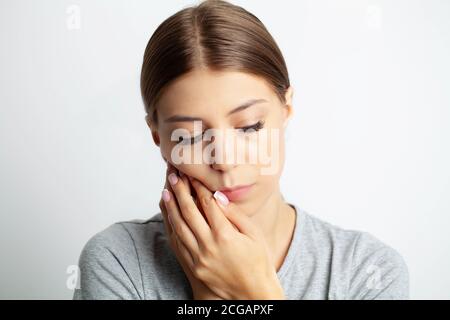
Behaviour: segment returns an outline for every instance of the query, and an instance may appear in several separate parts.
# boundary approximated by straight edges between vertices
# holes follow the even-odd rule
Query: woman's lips
[[[231,201],[237,201],[242,199],[249,193],[251,189],[254,184],[249,184],[251,185],[238,186],[233,188],[229,188],[221,189],[219,191],[226,195],[227,198]]]

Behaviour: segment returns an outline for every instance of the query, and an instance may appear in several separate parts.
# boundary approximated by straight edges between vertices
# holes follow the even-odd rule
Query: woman
[[[294,204],[286,202],[280,191],[279,181],[284,161],[284,131],[292,114],[292,89],[284,59],[276,43],[259,19],[242,8],[223,1],[205,1],[198,5],[181,10],[164,21],[153,34],[145,51],[141,77],[141,91],[147,115],[146,120],[153,138],[167,164],[167,176],[160,204],[161,212],[146,221],[130,221],[116,223],[92,237],[85,246],[80,257],[81,283],[74,295],[75,299],[373,299],[409,299],[408,268],[399,253],[367,232],[348,230],[332,225],[302,210]]]

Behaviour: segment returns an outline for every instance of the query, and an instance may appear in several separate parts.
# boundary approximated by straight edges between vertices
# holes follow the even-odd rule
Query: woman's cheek
[[[184,163],[178,164],[171,164],[180,172],[186,175],[196,179],[205,184],[204,177],[208,174],[205,170],[205,166],[207,165],[201,164],[188,164]]]

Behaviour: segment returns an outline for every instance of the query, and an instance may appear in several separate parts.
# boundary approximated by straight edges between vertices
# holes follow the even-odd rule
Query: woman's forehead
[[[271,102],[276,95],[267,83],[261,78],[247,73],[232,71],[222,71],[196,70],[181,76],[168,86],[159,100],[157,108],[160,114],[172,115],[176,113],[187,112],[218,112],[226,114],[238,106],[250,100],[264,100]]]

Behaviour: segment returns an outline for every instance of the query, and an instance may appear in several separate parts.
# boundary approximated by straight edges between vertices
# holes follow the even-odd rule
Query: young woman
[[[321,220],[291,203],[287,203],[280,191],[279,181],[284,161],[284,131],[293,112],[292,99],[293,93],[284,59],[275,41],[258,18],[242,8],[223,1],[205,1],[198,5],[181,10],[164,21],[153,34],[145,51],[141,77],[141,91],[147,115],[146,120],[153,138],[167,164],[167,175],[158,214],[145,221],[136,220],[116,223],[92,237],[85,246],[80,257],[80,288],[75,291],[74,299],[404,299],[409,298],[408,268],[400,254],[367,232],[344,229]],[[222,161],[235,152],[245,161]],[[264,149],[269,163],[253,155],[260,155]]]

